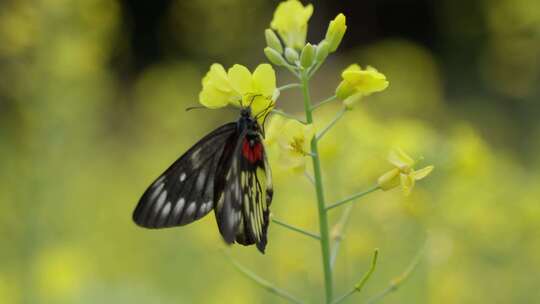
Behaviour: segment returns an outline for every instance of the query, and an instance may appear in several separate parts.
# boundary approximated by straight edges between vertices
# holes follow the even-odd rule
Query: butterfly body
[[[264,253],[267,241],[267,232],[269,221],[269,208],[273,194],[270,168],[265,153],[261,128],[256,118],[252,116],[249,108],[242,108],[238,121],[226,124],[208,134],[185,153],[175,162],[145,191],[133,213],[133,220],[140,226],[147,228],[164,228],[185,225],[202,217],[214,210],[218,228],[225,242],[229,244],[236,242],[245,245],[255,244],[259,250]]]

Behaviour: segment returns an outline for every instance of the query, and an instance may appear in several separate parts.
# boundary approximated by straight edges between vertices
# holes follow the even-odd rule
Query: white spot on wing
[[[212,201],[208,201],[208,202],[201,204],[200,208],[199,209],[197,217],[199,218],[206,214],[210,209],[211,207]]]
[[[205,212],[209,212],[211,209],[213,205],[213,201],[211,200],[206,203],[205,204]]]
[[[203,190],[202,189],[204,185],[206,174],[204,171],[201,171],[198,176],[196,184],[196,189],[201,190]]]
[[[154,189],[149,199],[151,201],[153,201],[160,193],[164,186],[164,183],[161,183],[158,187]]]
[[[180,176],[180,182],[183,182],[186,178],[186,174],[184,173],[183,172]]]
[[[153,187],[156,187],[162,183],[165,178],[165,175],[162,175],[162,176],[158,178],[159,179],[155,181]]]
[[[156,212],[157,213],[165,201],[167,196],[167,192],[165,189],[160,195],[154,206],[154,212]]]
[[[195,150],[192,154],[191,158],[193,159],[191,160],[197,160],[197,157],[198,159],[200,153],[200,149]]]
[[[192,219],[196,208],[196,203],[194,200],[187,208],[183,217],[184,220]]]
[[[175,221],[176,222],[179,217],[180,216],[183,209],[185,203],[185,199],[184,198],[180,198],[176,204],[173,210],[173,215],[172,217]]]
[[[161,212],[161,216],[164,217],[168,216],[169,213],[172,207],[172,203],[171,202],[167,202],[163,208]]]

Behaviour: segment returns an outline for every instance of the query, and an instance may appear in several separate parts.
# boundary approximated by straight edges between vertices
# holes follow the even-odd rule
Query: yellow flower
[[[270,111],[275,103],[275,96],[277,96],[275,72],[270,64],[260,64],[252,73],[244,66],[236,64],[226,72],[222,65],[216,63],[211,66],[209,71],[202,80],[202,89],[199,95],[200,103],[204,106],[210,108],[218,108],[226,106],[230,104],[238,106],[251,106],[252,112],[255,115],[265,110]]]
[[[346,19],[344,15],[340,12],[330,23],[326,34],[325,39],[329,44],[329,53],[334,52],[338,47],[341,42],[347,28],[346,23]]]
[[[283,117],[278,115],[274,115],[269,123],[265,141],[266,145],[270,146],[277,145],[278,147],[278,154],[279,164],[297,173],[303,173],[305,169],[305,165],[306,157],[309,153],[310,149],[310,142],[314,135],[314,131],[312,125],[305,125],[294,119],[286,119]]]
[[[336,89],[336,95],[339,99],[344,100],[345,106],[350,106],[361,97],[369,95],[373,93],[382,91],[387,88],[389,84],[385,75],[379,72],[374,67],[368,66],[364,71],[358,64],[352,64],[342,72],[342,81]]]
[[[292,48],[301,49],[305,43],[307,31],[307,23],[313,12],[313,6],[310,4],[304,7],[300,1],[296,0],[287,0],[279,4],[274,13],[273,19],[271,23],[271,28],[277,30],[277,31],[286,45]]]
[[[211,65],[209,72],[202,78],[202,90],[199,95],[200,103],[204,106],[210,108],[219,108],[227,105],[234,94],[224,67],[220,64],[215,63]]]
[[[408,196],[414,187],[416,181],[424,178],[431,173],[434,168],[435,167],[430,165],[419,170],[414,170],[413,166],[417,163],[413,159],[400,149],[397,149],[390,152],[388,159],[388,161],[396,167],[379,177],[378,182],[379,187],[383,190],[386,191],[394,188],[401,184],[404,195]]]

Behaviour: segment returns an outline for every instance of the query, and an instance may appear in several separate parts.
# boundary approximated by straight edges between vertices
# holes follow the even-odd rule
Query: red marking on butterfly
[[[250,146],[249,141],[246,139],[243,140],[242,149],[242,153],[245,158],[251,163],[254,163],[260,160],[262,160],[263,154],[263,147],[261,143],[260,142],[256,142],[253,146]]]

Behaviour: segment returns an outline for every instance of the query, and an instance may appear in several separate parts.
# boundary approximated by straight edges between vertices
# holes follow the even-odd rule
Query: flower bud
[[[377,183],[380,188],[385,191],[387,191],[399,186],[400,182],[400,173],[398,169],[394,168],[384,174],[378,178]]]
[[[309,43],[307,43],[304,47],[301,53],[300,58],[301,65],[305,68],[309,68],[313,63],[315,56],[315,48]]]
[[[325,39],[329,44],[329,53],[334,52],[338,47],[341,42],[347,28],[346,23],[346,19],[344,15],[340,13],[335,19],[330,22],[325,38]]]
[[[286,1],[282,1],[277,7],[270,25],[272,29],[276,30],[286,46],[297,49],[301,49],[305,44],[308,25],[308,22],[313,12],[313,5],[309,4],[305,6],[302,5],[301,1],[297,0],[288,0]]]
[[[269,47],[273,49],[279,53],[283,53],[283,48],[281,42],[273,30],[269,29],[265,29],[265,37],[268,48]]]
[[[293,49],[288,47],[286,47],[285,50],[285,58],[291,63],[295,63],[299,58],[298,52]]]
[[[317,62],[323,62],[327,57],[329,53],[329,44],[328,42],[323,40],[317,47],[316,49],[316,53],[315,57]]]
[[[266,47],[264,50],[264,52],[268,60],[275,65],[280,66],[282,66],[286,64],[285,60],[280,53],[279,53],[274,49],[270,47]]]

